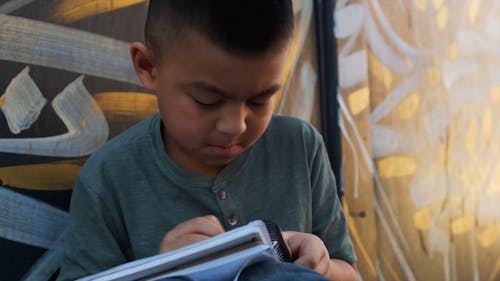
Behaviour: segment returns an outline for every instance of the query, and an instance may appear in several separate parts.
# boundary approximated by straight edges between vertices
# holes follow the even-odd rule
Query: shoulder
[[[307,147],[317,148],[317,146],[321,146],[323,141],[321,135],[312,125],[305,121],[295,117],[276,114],[274,114],[272,118],[269,126],[263,138],[270,138],[274,140],[277,140],[281,143],[289,143],[292,145],[297,145],[301,144]]]
[[[151,117],[140,122],[131,127],[119,135],[111,139],[95,152],[86,162],[79,174],[79,178],[96,178],[97,174],[110,173],[122,171],[126,168],[136,164],[146,157],[152,146],[153,140],[153,127],[159,126],[160,119],[157,113]]]
[[[322,155],[325,150],[322,137],[318,131],[311,125],[305,121],[294,117],[278,115],[273,115],[272,119],[267,130],[260,140],[255,144],[252,154],[260,155],[261,159],[266,159],[266,161],[274,161],[273,163],[277,165],[283,165],[283,163],[294,163],[294,167],[298,168],[300,162],[307,167],[300,168],[303,170],[308,170],[317,157]],[[266,158],[261,156],[266,154]]]

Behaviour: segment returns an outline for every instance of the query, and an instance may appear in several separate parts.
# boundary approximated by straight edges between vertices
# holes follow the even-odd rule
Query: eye
[[[248,101],[250,105],[259,107],[260,106],[264,106],[268,104],[271,97],[269,96],[265,96],[267,97],[259,97],[248,100]]]
[[[199,105],[206,107],[210,107],[219,105],[222,101],[221,99],[213,100],[197,98],[193,97],[193,100]]]
[[[263,106],[267,104],[267,102],[255,101],[250,100],[249,103],[252,106],[259,107]]]

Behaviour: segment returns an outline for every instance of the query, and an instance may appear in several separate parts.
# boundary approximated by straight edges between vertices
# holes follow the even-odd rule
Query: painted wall
[[[500,2],[495,0],[464,0],[460,1],[438,0],[336,0],[336,35],[338,43],[342,122],[346,200],[351,228],[360,260],[359,266],[364,280],[500,280],[500,115]]]
[[[4,0],[0,2],[0,273],[0,280],[48,280],[58,268],[62,253],[62,247],[68,216],[67,212],[72,184],[77,173],[88,157],[108,140],[132,125],[157,112],[156,97],[141,88],[129,60],[129,42],[142,40],[146,2],[142,0]],[[297,116],[318,125],[317,107],[318,97],[312,1],[293,1],[297,29],[287,68],[287,82],[276,109],[277,112]]]

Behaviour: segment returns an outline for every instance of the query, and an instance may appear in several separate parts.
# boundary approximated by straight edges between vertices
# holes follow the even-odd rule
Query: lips
[[[242,148],[240,145],[234,144],[230,144],[232,145],[208,145],[209,150],[213,153],[222,156],[233,156],[237,155],[241,152]]]

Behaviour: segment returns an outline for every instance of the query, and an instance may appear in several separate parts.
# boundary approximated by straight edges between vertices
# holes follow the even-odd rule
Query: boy
[[[321,137],[310,125],[296,119],[272,114],[276,94],[282,86],[285,63],[293,31],[293,12],[290,0],[151,0],[145,29],[146,43],[132,43],[131,54],[136,72],[145,88],[157,94],[160,113],[140,123],[107,144],[90,158],[76,180],[72,199],[70,228],[60,280],[71,280],[133,260],[172,250],[213,236],[256,219],[265,219],[276,222],[286,231],[284,235],[295,259],[294,263],[311,269],[332,280],[356,280],[354,266],[355,258],[342,210],[336,194],[335,184]]]

